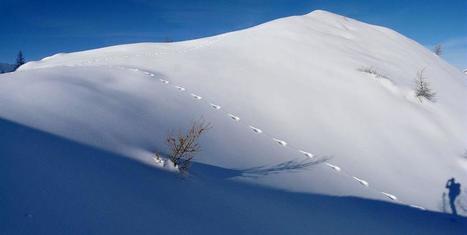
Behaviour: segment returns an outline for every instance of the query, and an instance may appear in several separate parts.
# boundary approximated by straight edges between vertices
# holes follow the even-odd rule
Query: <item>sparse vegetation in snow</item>
[[[185,133],[182,131],[172,132],[167,136],[166,141],[169,148],[169,159],[173,162],[174,166],[178,168],[180,173],[183,175],[187,174],[191,165],[191,160],[193,159],[194,155],[200,152],[201,148],[198,142],[201,135],[208,131],[212,127],[210,123],[208,123],[201,119],[193,122],[189,130]]]
[[[434,92],[430,86],[430,84],[427,80],[427,79],[424,75],[424,69],[418,71],[416,76],[415,83],[415,94],[418,99],[419,97],[420,102],[422,102],[421,96],[422,97],[433,102],[435,101],[436,93],[437,92]]]

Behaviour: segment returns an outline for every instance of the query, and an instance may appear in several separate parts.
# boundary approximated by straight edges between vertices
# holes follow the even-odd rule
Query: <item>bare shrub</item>
[[[418,71],[416,76],[415,83],[415,93],[417,98],[422,102],[421,97],[423,97],[430,101],[434,102],[435,100],[436,92],[435,92],[431,89],[430,84],[427,80],[427,79],[424,75],[424,69]]]
[[[202,134],[204,133],[212,127],[210,123],[206,123],[203,119],[193,122],[189,130],[185,133],[181,131],[173,132],[173,131],[167,136],[166,141],[169,148],[169,159],[173,162],[174,166],[178,167],[180,173],[183,175],[187,174],[189,169],[191,165],[191,161],[196,153],[200,153],[201,148],[198,141]]]
[[[371,67],[363,67],[356,69],[361,72],[368,73],[373,75],[377,78],[382,78],[389,79],[388,77],[378,72],[375,68]]]
[[[437,44],[433,49],[433,51],[436,55],[441,56],[443,52],[442,44]]]

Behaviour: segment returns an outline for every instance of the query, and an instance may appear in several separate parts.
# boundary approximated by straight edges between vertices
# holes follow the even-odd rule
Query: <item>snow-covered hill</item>
[[[381,200],[442,212],[444,184],[452,176],[467,185],[467,160],[462,156],[467,146],[467,88],[463,73],[415,42],[389,29],[371,25],[323,11],[315,11],[307,15],[284,18],[244,30],[197,40],[173,43],[145,43],[117,46],[88,51],[57,55],[23,65],[18,72],[0,76],[0,118],[7,120],[116,155],[134,159],[153,166],[152,153],[166,153],[164,141],[167,130],[187,128],[192,121],[202,117],[214,126],[202,141],[203,152],[195,159],[199,164],[237,173],[222,177],[226,183],[247,182],[289,192],[350,196]],[[416,99],[413,89],[417,72],[422,69],[437,94],[436,102]],[[168,180],[166,175],[150,179],[154,187]],[[382,76],[361,72],[366,68],[371,68]],[[7,183],[15,184],[12,172]],[[90,154],[99,157],[97,153],[85,151],[84,155]],[[8,155],[14,155],[16,150],[9,149]],[[139,202],[160,203],[145,199]],[[16,161],[10,156],[7,161]]]

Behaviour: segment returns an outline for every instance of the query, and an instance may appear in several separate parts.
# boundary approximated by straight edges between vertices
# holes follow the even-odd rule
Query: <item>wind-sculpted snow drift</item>
[[[202,117],[215,127],[202,139],[203,152],[195,159],[200,163],[238,171],[278,165],[283,166],[271,173],[236,175],[229,178],[293,192],[351,196],[390,201],[441,212],[444,182],[452,176],[467,185],[467,160],[461,156],[467,147],[465,140],[467,129],[467,89],[463,73],[415,42],[389,29],[364,23],[323,11],[315,11],[307,15],[284,18],[244,30],[197,40],[172,43],[145,43],[117,46],[88,51],[58,55],[24,65],[16,73],[0,76],[0,117],[77,142],[153,165],[152,153],[167,151],[163,141],[168,130],[188,128],[192,120]],[[416,99],[413,89],[417,71],[423,69],[437,95],[436,103]],[[380,77],[360,71],[366,66],[385,76]],[[316,163],[302,166],[282,164],[292,161]]]

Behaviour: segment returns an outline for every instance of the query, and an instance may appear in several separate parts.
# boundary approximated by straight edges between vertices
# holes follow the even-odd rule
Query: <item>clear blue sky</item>
[[[62,0],[0,0],[0,62],[13,62],[19,49],[23,50],[27,60],[36,60],[60,52],[69,52],[125,43],[172,40],[176,41],[213,35],[256,25],[274,19],[286,16],[305,14],[316,9],[322,9],[370,23],[389,27],[411,38],[428,47],[441,43],[445,45],[444,58],[460,68],[467,68],[467,0],[392,0],[388,1],[378,0],[328,0],[172,0],[168,1],[150,0],[78,0],[71,1]]]

